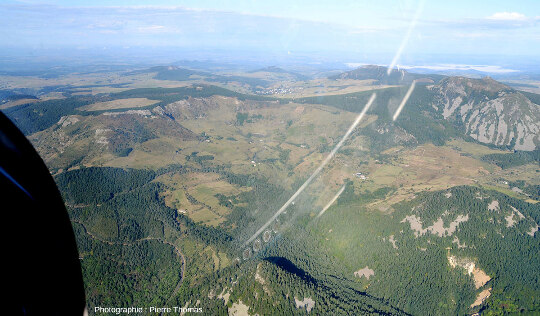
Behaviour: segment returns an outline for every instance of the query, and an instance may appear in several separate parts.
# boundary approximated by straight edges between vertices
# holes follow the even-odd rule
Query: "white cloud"
[[[425,69],[442,71],[445,70],[455,70],[468,71],[473,70],[488,73],[508,73],[519,72],[516,70],[494,65],[477,65],[455,64],[438,64],[436,65],[428,65],[414,66],[400,65],[399,68],[410,69]]]
[[[497,37],[501,35],[496,33],[480,32],[461,32],[453,34],[458,38],[473,39],[484,38],[488,38]]]
[[[159,31],[164,29],[166,27],[162,25],[151,25],[149,26],[139,27],[138,29],[141,31]]]
[[[143,26],[137,27],[137,31],[140,33],[177,33],[178,31],[176,28],[168,27],[161,25],[146,25],[148,26]]]
[[[388,31],[393,29],[390,28],[388,27],[353,27],[355,28],[351,28],[348,32],[348,34],[357,34],[376,33]]]
[[[92,29],[113,30],[119,30],[125,27],[125,23],[118,21],[113,20],[109,21],[98,21],[94,23],[92,23],[86,26],[88,29]],[[76,19],[72,19],[68,22],[72,23],[76,23]]]
[[[524,21],[529,19],[523,14],[516,12],[499,12],[497,13],[496,13],[486,18],[490,20],[505,21]]]
[[[521,13],[515,12],[498,12],[489,16],[478,18],[465,18],[457,20],[426,20],[420,21],[426,25],[437,25],[454,29],[465,29],[467,33],[480,30],[500,30],[519,29],[537,27],[540,23],[540,16],[527,16]]]

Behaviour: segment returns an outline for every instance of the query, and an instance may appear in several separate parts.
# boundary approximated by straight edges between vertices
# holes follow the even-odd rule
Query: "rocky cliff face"
[[[521,93],[490,78],[478,79],[472,79],[461,77],[450,77],[442,80],[439,84],[430,87],[435,96],[432,106],[446,119],[454,121],[463,128],[464,133],[481,142],[501,146],[507,146],[513,149],[530,151],[536,149],[540,144],[540,105],[534,103]]]

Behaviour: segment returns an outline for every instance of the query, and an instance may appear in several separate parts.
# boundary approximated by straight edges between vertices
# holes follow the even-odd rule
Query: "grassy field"
[[[79,108],[79,110],[88,111],[97,111],[118,109],[145,107],[156,103],[160,101],[154,100],[150,100],[146,98],[129,98],[127,99],[119,99],[105,102],[101,102],[95,103]]]
[[[246,190],[245,188],[240,188],[220,179],[220,175],[213,173],[189,173],[185,174],[176,173],[172,174],[165,174],[155,180],[166,185],[167,189],[163,193],[164,200],[167,205],[192,218],[195,222],[199,222],[211,226],[217,226],[225,221],[226,216],[230,213],[230,209],[220,204],[216,194],[222,194],[228,196],[235,196]]]
[[[488,147],[477,143],[473,143],[467,142],[461,139],[455,139],[447,143],[447,145],[463,153],[468,154],[477,159],[481,158],[483,155],[501,153],[509,153],[509,151],[505,151]]]
[[[0,110],[8,109],[9,108],[24,104],[32,103],[40,101],[41,100],[35,99],[20,99],[18,100],[10,101],[0,105]]]
[[[282,84],[281,82],[271,87],[285,87],[290,89],[291,93],[278,94],[280,93],[274,94],[271,96],[291,98],[315,96],[332,95],[352,93],[364,91],[375,90],[391,87],[393,87],[388,85],[373,85],[373,80],[356,80],[348,79],[332,80],[324,78],[313,79],[315,80],[293,82]]]
[[[103,115],[80,117],[81,121],[65,127],[54,127],[45,132],[57,138],[39,145],[38,149],[47,151],[46,160],[49,165],[61,168],[79,156],[84,156],[83,165],[157,169],[173,164],[179,164],[195,168],[226,166],[227,170],[236,174],[254,174],[286,189],[296,189],[321,163],[349,127],[356,114],[323,105],[251,101],[221,96],[213,96],[206,98],[191,98],[168,106],[177,113],[179,123],[200,138],[187,140],[169,136],[179,125],[160,126],[151,139],[133,144],[129,153],[123,156],[112,153],[106,143],[116,130],[111,121],[107,121]],[[399,146],[385,150],[380,157],[370,154],[370,138],[355,132],[307,191],[315,200],[315,208],[323,207],[349,178],[354,181],[355,192],[373,192],[382,188],[392,188],[392,193],[366,206],[370,209],[390,213],[394,203],[413,198],[417,192],[440,190],[454,186],[475,184],[496,185],[497,177],[538,181],[533,167],[520,167],[505,171],[496,166],[479,160],[483,155],[505,152],[462,140],[453,140],[443,147],[426,144],[414,148]],[[221,179],[189,175],[193,178],[160,179],[169,187],[164,194],[167,205],[186,212],[195,221],[216,226],[224,221],[230,210],[220,205],[215,194],[234,195],[240,192]],[[156,101],[142,98],[97,103],[87,106],[84,110],[104,110],[146,106]],[[377,116],[368,114],[357,129],[362,129],[377,120]],[[138,116],[125,116],[126,121],[137,118],[142,124],[151,124],[152,117],[142,119]],[[85,127],[89,132],[70,139],[69,134]],[[211,156],[211,160],[200,162],[190,158],[194,155]],[[355,175],[359,171],[368,177],[365,181]],[[240,113],[248,117],[240,123],[237,118]],[[109,130],[99,135],[93,132],[99,130]],[[97,143],[99,137],[105,137],[103,144]],[[57,152],[51,150],[51,144],[56,144]]]
[[[329,80],[324,78],[302,81],[289,80],[291,75],[257,72],[226,74],[270,81],[267,87],[290,89],[287,93],[271,95],[284,99],[263,101],[221,96],[201,97],[197,93],[148,111],[125,111],[132,108],[154,107],[160,97],[147,95],[87,105],[68,116],[54,117],[48,129],[29,136],[51,170],[57,173],[84,167],[101,166],[155,170],[156,177],[158,201],[201,225],[221,228],[237,242],[271,217],[320,165],[345,133],[358,114],[325,105],[290,102],[297,97],[344,94],[386,88],[367,80]],[[445,246],[453,246],[451,239],[439,240],[428,234],[425,245],[416,244],[414,235],[406,236],[409,224],[400,222],[409,210],[396,204],[423,196],[422,192],[444,190],[452,187],[466,185],[495,190],[530,203],[538,203],[504,183],[521,180],[529,184],[540,184],[540,167],[532,164],[505,169],[481,160],[484,155],[509,152],[454,138],[442,146],[425,143],[394,141],[385,130],[397,127],[372,113],[386,113],[376,108],[371,110],[333,158],[279,218],[280,232],[303,234],[310,230],[315,241],[332,264],[335,255],[337,266],[366,291],[376,290],[385,279],[387,289],[403,287],[416,277],[424,281],[417,284],[430,288],[440,280],[449,281]],[[66,85],[64,92],[51,91],[39,96],[44,99],[117,92],[135,88],[182,87],[197,83],[217,84],[196,76],[184,81],[153,79],[155,73],[124,74],[103,72],[61,76],[49,79],[35,77],[17,78],[0,77],[0,86],[5,83],[7,88],[28,88],[38,91],[43,88]],[[204,284],[204,277],[231,265],[237,254],[229,252],[225,243],[203,244],[206,237],[221,236],[221,230],[197,230],[193,238],[179,215],[180,231],[167,227],[170,222],[158,227],[164,239],[180,248],[186,259],[186,291],[193,291],[192,284]],[[97,214],[86,226],[102,238],[113,239],[124,233],[110,216]],[[438,258],[437,270],[441,276],[428,276],[425,271],[416,268],[430,256]],[[259,89],[239,80],[217,85],[250,94]],[[342,187],[346,189],[320,219],[315,217]],[[433,223],[425,218],[438,207],[410,211],[424,219],[425,228]],[[355,277],[354,272],[368,266],[376,273],[372,279]],[[390,282],[390,277],[400,274],[393,269],[403,270],[405,278]],[[95,98],[106,101],[115,97],[103,95]],[[114,116],[95,113],[116,110]],[[440,210],[445,221],[454,220],[443,215],[446,208]],[[434,195],[446,199],[443,191]],[[380,294],[382,300],[393,296]]]
[[[392,193],[380,200],[372,202],[368,205],[368,208],[385,212],[392,212],[391,205],[406,199],[411,199],[417,192],[440,190],[459,185],[474,184],[482,177],[490,173],[483,167],[484,163],[473,158],[464,156],[452,148],[443,146],[439,147],[430,144],[426,144],[415,148],[394,147],[384,152],[386,158],[383,162],[370,157],[366,164],[359,165],[356,169],[350,169],[350,174],[361,172],[368,177],[365,181],[357,177],[353,177],[356,192],[373,192],[378,189],[389,187],[395,189]],[[362,157],[348,157],[348,162],[354,166]]]

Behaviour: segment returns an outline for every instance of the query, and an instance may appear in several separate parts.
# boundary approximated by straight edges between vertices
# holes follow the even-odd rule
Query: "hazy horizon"
[[[134,1],[52,1],[7,1],[0,5],[0,11],[5,18],[0,23],[2,40],[0,57],[3,63],[18,62],[22,64],[45,62],[56,65],[83,60],[89,62],[165,64],[181,60],[203,60],[262,65],[314,64],[321,63],[399,65],[412,68],[425,65],[428,69],[454,68],[460,65],[473,69],[477,66],[498,73],[509,73],[527,70],[537,62],[540,42],[540,4],[534,1],[522,1],[515,3],[492,1],[486,4],[472,4],[462,1],[447,3],[420,0],[392,1],[380,1],[375,4],[362,1],[344,1],[338,6],[328,1],[280,1],[270,4],[254,1],[155,1],[152,6]]]

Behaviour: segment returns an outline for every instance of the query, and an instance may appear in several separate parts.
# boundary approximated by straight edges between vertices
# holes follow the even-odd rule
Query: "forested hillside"
[[[248,314],[445,315],[532,313],[539,311],[540,275],[538,232],[540,220],[538,151],[509,150],[508,144],[484,143],[468,134],[462,122],[437,106],[445,80],[417,83],[397,120],[392,118],[411,85],[362,89],[358,92],[275,98],[244,94],[201,81],[184,87],[130,88],[115,86],[119,91],[67,97],[11,107],[5,111],[33,142],[55,178],[67,206],[79,246],[89,305],[201,307],[208,314],[224,315],[247,310]],[[191,81],[208,73],[178,68],[157,68],[144,72],[125,73],[125,77],[151,75],[163,81]],[[478,104],[486,96],[497,99],[500,92],[515,93],[493,83],[495,91],[487,95],[483,85],[461,105]],[[377,96],[369,111],[344,141],[344,135],[374,92]],[[255,79],[264,72],[293,78],[295,73],[264,67],[247,75]],[[327,157],[331,158],[317,176],[310,177]],[[272,217],[288,202],[287,206],[276,218]]]
[[[479,308],[469,308],[480,291],[489,288],[491,295],[489,303],[483,312],[520,311],[531,311],[539,309],[540,262],[537,255],[540,250],[536,235],[540,218],[540,207],[515,199],[494,191],[488,191],[473,187],[463,186],[444,191],[422,194],[413,200],[396,204],[390,220],[385,216],[371,213],[363,209],[357,198],[350,198],[332,209],[333,215],[323,216],[315,229],[321,236],[321,243],[329,252],[342,260],[351,275],[357,270],[367,266],[375,272],[369,279],[361,278],[368,294],[388,299],[390,303],[412,314],[425,314],[435,311],[439,314],[466,314]],[[476,264],[475,274],[470,273],[464,268],[450,266],[451,258]],[[481,274],[480,269],[488,276],[488,282],[475,287],[476,274]]]

